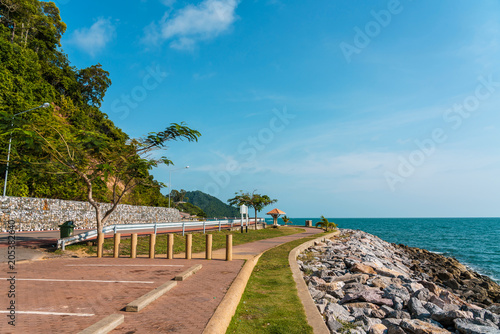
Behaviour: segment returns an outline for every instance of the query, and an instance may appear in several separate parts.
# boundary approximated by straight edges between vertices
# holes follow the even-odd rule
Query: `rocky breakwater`
[[[484,298],[480,301],[471,299],[476,293],[471,294],[460,286],[457,275],[463,284],[467,280],[481,281],[482,276],[470,272],[471,278],[461,272],[470,271],[462,264],[453,276],[459,287],[445,285],[438,275],[443,269],[443,264],[439,265],[441,270],[428,270],[432,259],[417,258],[403,246],[395,246],[363,231],[342,230],[340,236],[315,245],[299,255],[298,262],[311,295],[332,333],[371,334],[386,333],[390,334],[459,333],[500,333],[499,301],[488,294],[491,303],[485,308]],[[495,286],[494,282],[485,279],[488,285]],[[421,266],[426,260],[428,266]]]

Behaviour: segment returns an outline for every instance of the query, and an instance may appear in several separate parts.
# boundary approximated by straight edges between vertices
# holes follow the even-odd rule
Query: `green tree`
[[[288,222],[292,223],[289,218],[286,216],[286,215],[282,217],[282,219],[285,225],[286,226]]]
[[[329,222],[324,216],[321,216],[321,221],[317,222],[315,225],[316,227],[320,227],[324,229],[327,231],[331,229],[333,230],[336,229],[337,225],[333,222]]]
[[[189,199],[185,197],[187,192],[185,191],[187,190],[182,189],[179,191],[174,189],[172,190],[171,191],[170,196],[174,204],[178,202],[183,202],[188,200]]]
[[[233,206],[240,206],[245,205],[254,209],[255,213],[255,229],[257,229],[257,214],[265,207],[278,201],[276,199],[272,199],[267,195],[256,194],[255,192],[251,194],[249,193],[245,193],[240,190],[240,192],[235,193],[235,198],[228,199],[228,203]]]
[[[133,139],[124,144],[116,140],[112,140],[100,133],[82,130],[74,132],[60,124],[36,124],[30,123],[14,130],[21,136],[26,144],[44,152],[46,156],[37,162],[24,160],[25,156],[18,154],[19,150],[13,153],[13,159],[34,169],[39,165],[43,165],[50,174],[75,174],[83,181],[86,187],[87,200],[95,210],[98,235],[102,234],[102,228],[105,222],[114,211],[125,195],[138,185],[153,186],[163,186],[157,182],[153,181],[148,171],[160,164],[171,165],[172,161],[165,157],[151,158],[151,152],[165,147],[167,142],[180,140],[197,141],[201,134],[197,131],[189,128],[184,123],[178,124],[173,123],[163,131],[149,133],[145,138]],[[102,206],[94,197],[94,185],[104,183],[111,192],[111,207],[105,211],[101,210]]]

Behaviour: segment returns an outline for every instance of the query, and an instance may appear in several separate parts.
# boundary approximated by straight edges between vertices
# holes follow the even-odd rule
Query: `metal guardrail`
[[[119,224],[107,226],[103,228],[103,234],[112,233],[116,234],[121,231],[142,230],[151,231],[156,234],[158,229],[169,228],[182,228],[182,233],[184,236],[186,228],[199,227],[200,231],[202,228],[204,234],[207,228],[214,227],[218,227],[219,231],[224,227],[224,228],[228,227],[241,226],[242,222],[242,219],[225,219],[227,220],[204,221],[196,221],[192,222],[188,221],[184,222],[157,223],[141,224]],[[60,239],[57,242],[57,248],[64,250],[67,245],[84,241],[97,237],[97,229],[93,229],[73,236]],[[255,219],[248,219],[250,220],[243,219],[243,227],[245,224],[253,223]],[[261,223],[265,222],[265,218],[257,218],[257,222]]]

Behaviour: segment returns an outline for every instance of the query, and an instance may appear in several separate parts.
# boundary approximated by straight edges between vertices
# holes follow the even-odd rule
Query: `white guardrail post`
[[[183,222],[182,225],[182,236],[186,235],[185,234],[185,222]]]

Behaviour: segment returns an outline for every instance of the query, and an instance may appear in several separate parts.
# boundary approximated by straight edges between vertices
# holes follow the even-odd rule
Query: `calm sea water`
[[[386,241],[426,249],[430,251],[453,257],[482,274],[489,276],[498,283],[500,283],[500,218],[372,218],[368,219],[356,218],[327,218],[331,221],[335,222],[340,228],[359,229],[377,236]],[[319,221],[319,218],[296,218],[290,217],[295,225],[304,225],[306,219],[311,220],[315,223]],[[273,219],[266,219],[271,224]],[[280,224],[284,223],[280,220]]]

